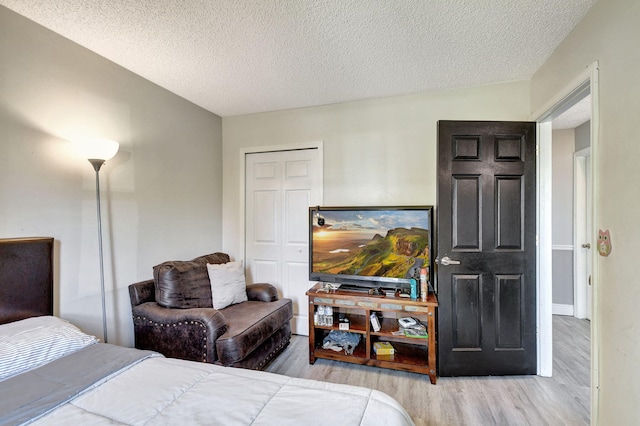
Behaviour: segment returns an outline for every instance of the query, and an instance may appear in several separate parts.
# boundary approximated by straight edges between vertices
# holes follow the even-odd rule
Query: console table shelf
[[[319,282],[305,293],[309,299],[309,361],[312,365],[317,358],[321,358],[391,369],[428,374],[432,384],[436,384],[436,353],[435,318],[438,304],[435,294],[429,292],[426,301],[397,297],[370,295],[366,293],[340,290],[328,292],[320,291],[323,287]],[[324,338],[332,330],[339,330],[339,316],[345,316],[349,321],[349,332],[361,334],[361,340],[352,354],[348,355],[343,351],[339,352],[322,348]],[[425,325],[428,333],[427,338],[416,338],[392,334],[399,330],[397,319],[403,317],[413,317]],[[314,314],[319,306],[331,306],[333,310],[333,326],[315,325]],[[394,348],[394,355],[376,355],[373,346],[375,342],[389,342]],[[372,313],[379,315],[380,331],[374,331],[369,318]]]

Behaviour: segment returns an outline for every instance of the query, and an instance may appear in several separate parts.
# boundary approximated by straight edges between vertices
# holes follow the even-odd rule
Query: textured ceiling
[[[585,14],[596,0],[185,0],[0,0],[1,4],[220,116],[226,116],[311,106],[508,81],[529,79]]]

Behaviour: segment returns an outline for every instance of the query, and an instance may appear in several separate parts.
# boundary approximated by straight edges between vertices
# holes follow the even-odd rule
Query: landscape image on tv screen
[[[428,210],[367,210],[320,210],[322,227],[317,221],[312,221],[312,274],[396,278],[404,279],[417,278],[415,270],[429,266],[430,219]]]

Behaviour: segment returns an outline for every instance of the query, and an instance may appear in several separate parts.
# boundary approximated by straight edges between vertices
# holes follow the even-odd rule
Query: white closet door
[[[266,282],[274,284],[282,296],[293,299],[294,315],[291,328],[295,334],[308,335],[308,308],[305,293],[311,285],[308,280],[308,207],[321,204],[322,184],[322,165],[319,150],[315,149],[297,150],[246,154],[245,162],[246,201],[245,224],[246,230],[245,253],[247,276],[248,282]]]

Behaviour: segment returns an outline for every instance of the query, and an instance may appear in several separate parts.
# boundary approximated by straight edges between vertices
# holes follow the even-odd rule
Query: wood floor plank
[[[430,425],[588,425],[590,417],[590,325],[588,321],[566,316],[553,316],[553,346],[554,350],[553,377],[526,376],[478,377],[444,377],[438,379],[437,385],[430,385],[429,376],[322,359],[317,360],[313,366],[308,363],[308,340],[306,336],[294,336],[288,348],[268,366],[267,371],[294,377],[360,386],[376,389],[391,395],[403,405],[418,426]]]

